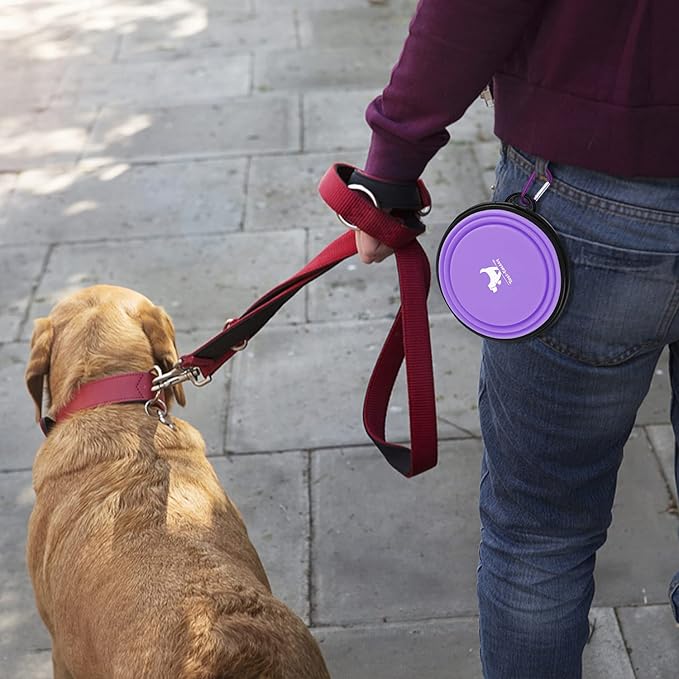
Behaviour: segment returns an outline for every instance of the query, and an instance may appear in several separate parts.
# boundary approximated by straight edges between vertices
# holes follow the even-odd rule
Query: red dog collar
[[[152,383],[155,377],[151,372],[135,372],[112,376],[92,381],[82,385],[70,402],[57,413],[54,418],[42,417],[40,421],[40,427],[46,436],[55,424],[62,421],[77,411],[115,403],[145,403],[157,401],[157,393],[152,390]]]

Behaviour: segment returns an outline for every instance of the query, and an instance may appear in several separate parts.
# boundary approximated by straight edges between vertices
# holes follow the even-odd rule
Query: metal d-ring
[[[368,196],[376,208],[380,208],[377,199],[373,193],[367,188],[360,184],[355,183],[347,185],[348,189],[361,192]],[[343,216],[338,213],[336,213],[339,220],[347,227],[355,231],[360,231],[360,228],[353,224],[347,221]]]
[[[231,347],[231,351],[238,352],[244,350],[248,344],[248,339],[244,339],[242,342],[237,345]],[[224,329],[227,329],[232,322],[237,319],[230,318],[226,320],[224,325]]]

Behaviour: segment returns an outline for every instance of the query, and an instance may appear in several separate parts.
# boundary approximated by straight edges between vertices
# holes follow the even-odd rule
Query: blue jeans
[[[669,344],[673,395],[671,413],[676,436],[679,432],[679,180],[624,180],[568,166],[550,165],[556,181],[538,202],[538,211],[558,230],[568,255],[572,284],[570,296],[561,318],[539,338],[515,342],[484,341],[479,396],[479,406],[484,448],[480,492],[481,537],[478,585],[482,665],[486,679],[580,679],[582,652],[588,636],[588,614],[594,592],[593,572],[596,552],[606,539],[623,447],[633,427],[637,411],[648,390],[661,350]],[[526,156],[510,147],[504,149],[497,169],[496,200],[521,190],[533,169],[544,170],[544,161]],[[679,607],[678,578],[670,591]],[[544,183],[538,179],[529,195]]]

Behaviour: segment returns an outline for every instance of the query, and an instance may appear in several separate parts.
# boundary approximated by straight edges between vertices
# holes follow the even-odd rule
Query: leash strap
[[[437,460],[436,410],[430,337],[426,302],[431,276],[427,256],[416,239],[424,230],[405,227],[402,222],[377,208],[346,186],[354,167],[336,164],[329,169],[320,182],[319,191],[323,199],[338,215],[395,250],[401,297],[401,305],[371,375],[364,402],[363,419],[366,432],[391,465],[408,478],[435,467]],[[357,252],[354,233],[347,231],[325,248],[297,273],[262,296],[238,318],[228,322],[224,329],[193,352],[182,356],[178,365],[183,370],[198,368],[204,378],[208,378],[245,345],[273,316],[288,301],[307,284]],[[399,370],[405,359],[412,447],[387,442],[385,428],[389,401]]]

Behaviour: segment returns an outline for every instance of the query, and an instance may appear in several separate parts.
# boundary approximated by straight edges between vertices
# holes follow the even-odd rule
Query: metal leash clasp
[[[154,393],[160,393],[162,390],[184,382],[189,381],[196,387],[202,387],[210,383],[213,380],[211,375],[204,377],[202,373],[198,367],[183,367],[180,360],[167,373],[163,373],[159,367],[155,365],[152,370],[157,376],[153,379],[151,388]]]
[[[162,387],[155,387],[156,380],[160,379],[163,375],[161,368],[155,364],[150,371],[158,376],[152,381],[152,392],[155,392],[152,398],[145,402],[144,407],[145,411],[148,416],[152,416],[151,410],[153,409],[159,421],[170,428],[174,429],[174,425],[171,420],[168,414],[168,406],[162,398]]]

